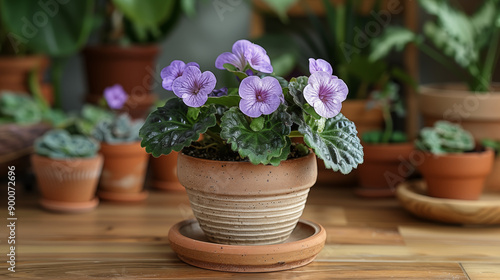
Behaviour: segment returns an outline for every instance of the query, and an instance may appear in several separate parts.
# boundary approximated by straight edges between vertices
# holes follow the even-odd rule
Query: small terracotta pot
[[[472,200],[477,200],[480,196],[483,190],[486,177],[491,173],[494,157],[494,152],[489,149],[484,151],[459,154],[454,154],[434,155],[427,152],[423,153],[424,159],[421,165],[416,166],[422,174],[427,184],[427,192],[429,196],[441,198]]]
[[[184,192],[185,188],[180,183],[177,176],[177,166],[178,152],[173,151],[167,155],[162,155],[156,158],[151,156],[151,162],[150,160],[152,175],[152,186],[156,188],[161,190],[174,191],[180,191]]]
[[[421,86],[418,98],[421,112],[426,126],[432,126],[436,120],[447,120],[453,122],[460,123],[463,128],[471,132],[476,139],[480,141],[485,138],[500,140],[500,114],[498,111],[500,107],[500,93],[498,85],[494,85],[493,91],[485,93],[475,93],[468,91],[467,86],[460,84],[437,84],[431,85]]]
[[[64,159],[53,159],[35,154],[32,154],[31,159],[34,172],[36,176],[37,184],[42,196],[45,201],[42,206],[48,205],[48,209],[52,204],[63,203],[68,203],[68,211],[72,210],[71,204],[76,205],[74,210],[78,210],[79,206],[93,208],[98,204],[94,204],[98,180],[102,170],[103,158],[100,154],[92,158]]]
[[[282,162],[279,166],[261,165],[254,165],[248,162],[215,161],[196,158],[180,153],[178,159],[178,178],[187,191],[193,212],[208,240],[221,244],[252,245],[274,244],[282,242],[288,238],[295,227],[303,211],[309,190],[315,182],[317,177],[316,156],[312,153],[307,156]]]
[[[383,144],[369,144],[363,143],[364,159],[364,163],[358,166],[358,177],[360,188],[356,188],[355,194],[365,197],[387,197],[394,196],[397,184],[401,183],[413,173],[415,168],[409,161],[410,154],[414,151],[414,147],[413,143]]]
[[[151,93],[152,84],[154,80],[155,74],[154,62],[159,51],[159,45],[151,45],[122,47],[114,45],[87,46],[83,51],[85,61],[87,78],[89,90],[87,97],[87,101],[97,103],[103,96],[103,92],[105,88],[119,83],[130,96],[126,103],[123,110],[128,112],[134,118],[139,118],[146,117],[152,105],[156,98]]]
[[[486,180],[485,186],[487,190],[496,191],[500,191],[500,155],[496,155],[493,166],[492,171]]]
[[[104,157],[103,169],[100,181],[98,194],[100,198],[111,200],[126,201],[141,200],[145,198],[143,190],[148,160],[148,155],[137,141],[132,143],[111,144],[101,143],[100,153],[102,153]]]

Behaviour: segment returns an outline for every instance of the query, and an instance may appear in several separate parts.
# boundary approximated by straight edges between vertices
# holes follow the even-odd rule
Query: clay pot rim
[[[257,165],[253,164],[249,161],[228,161],[216,160],[200,158],[192,156],[186,154],[179,150],[178,155],[184,157],[198,160],[203,162],[212,163],[216,162],[217,163],[224,163],[225,165],[229,165],[229,164],[233,165],[238,164],[248,164],[254,166],[272,166],[271,164],[265,165],[261,164],[257,164]],[[310,151],[308,155],[303,156],[296,158],[289,159],[282,161],[281,161],[280,165],[284,163],[290,163],[299,160],[304,160],[308,158],[309,157],[314,157],[316,156],[314,152]]]
[[[478,94],[491,93],[496,94],[500,99],[500,83],[492,83],[490,91],[484,92],[478,92],[470,91],[465,83],[455,82],[444,82],[442,83],[433,83],[421,85],[419,87],[418,94],[423,94],[431,96],[443,96],[443,93],[447,95],[448,94],[461,95],[473,95]],[[439,90],[439,93],[434,92]]]
[[[103,157],[104,156],[100,153],[97,153],[95,156],[91,157],[85,157],[65,158],[53,158],[33,153],[31,156],[34,158],[49,160],[54,161],[63,162],[67,162],[86,161],[92,161],[98,159],[102,159]]]
[[[495,153],[493,149],[489,148],[487,148],[481,151],[476,151],[464,153],[454,153],[438,154],[434,154],[427,151],[416,150],[423,153],[425,157],[436,158],[451,158],[459,160],[461,159],[484,158],[495,157]]]

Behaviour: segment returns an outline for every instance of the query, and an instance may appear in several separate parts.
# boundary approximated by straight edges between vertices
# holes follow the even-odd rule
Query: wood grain
[[[169,228],[179,221],[193,217],[186,193],[169,193],[152,190],[146,202],[131,204],[102,202],[94,212],[75,215],[67,215],[48,212],[38,207],[37,201],[39,196],[36,192],[18,193],[16,214],[18,218],[17,239],[17,260],[15,273],[8,272],[5,260],[6,245],[5,241],[6,229],[0,227],[0,261],[0,279],[54,279],[225,279],[229,278],[252,279],[500,279],[500,226],[459,226],[427,221],[413,216],[403,209],[396,199],[363,199],[353,195],[353,188],[324,185],[316,185],[311,190],[303,217],[323,225],[327,232],[327,243],[313,263],[304,267],[282,272],[251,274],[222,273],[193,267],[180,261],[169,246],[167,235]]]

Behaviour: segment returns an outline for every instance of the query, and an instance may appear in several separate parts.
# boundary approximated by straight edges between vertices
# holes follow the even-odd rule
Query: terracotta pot
[[[479,198],[482,192],[486,178],[490,173],[492,169],[494,157],[494,152],[488,149],[482,152],[475,152],[459,154],[453,154],[435,155],[428,153],[423,153],[424,158],[422,163],[417,167],[422,174],[427,184],[427,191],[429,196],[441,198],[475,200]]]
[[[376,108],[369,110],[367,108],[367,100],[347,100],[343,102],[341,113],[345,115],[347,118],[355,123],[358,132],[358,136],[361,136],[364,132],[383,129],[383,117],[381,109]],[[346,175],[339,172],[335,172],[329,169],[325,169],[323,162],[318,159],[318,177],[317,184],[344,185],[354,185],[357,183],[358,173],[357,169]]]
[[[102,153],[104,157],[103,169],[99,185],[99,190],[98,194],[100,198],[109,200],[126,201],[142,200],[146,198],[145,193],[143,190],[148,160],[148,155],[140,145],[140,142],[132,142],[134,143],[113,144],[101,143],[100,153]]]
[[[499,86],[495,86],[492,92],[484,93],[473,93],[467,90],[466,85],[456,84],[436,84],[434,85],[421,86],[418,99],[421,112],[426,126],[432,126],[435,121],[442,119],[462,124],[463,128],[471,132],[477,140],[488,138],[500,140],[500,115],[499,111],[500,105],[500,94],[498,90]]]
[[[317,177],[317,168],[316,159],[313,153],[305,157],[284,161],[277,167],[265,165],[254,165],[248,162],[213,161],[196,158],[180,153],[178,159],[178,176],[181,183],[186,189],[193,212],[206,236],[209,241],[224,244],[249,245],[275,244],[282,242],[288,238],[295,227],[303,211],[309,190],[315,182]]]
[[[10,90],[14,92],[30,93],[29,78],[32,71],[35,71],[39,81],[42,95],[49,104],[53,104],[54,99],[52,85],[43,83],[43,78],[49,64],[49,60],[46,56],[38,55],[32,55],[30,56],[0,56],[0,90]]]
[[[156,98],[151,93],[152,84],[155,79],[156,71],[154,63],[160,48],[156,45],[151,45],[123,47],[112,45],[100,45],[102,46],[86,47],[83,52],[85,61],[89,95],[87,97],[87,102],[97,103],[103,96],[103,92],[105,88],[116,84],[121,84],[129,96],[124,109],[134,118],[141,118],[147,116],[152,105]]]
[[[409,161],[410,154],[414,151],[414,147],[413,143],[383,144],[369,144],[363,143],[364,161],[358,168],[358,178],[360,187],[356,189],[355,194],[365,197],[387,197],[394,196],[397,184],[401,183],[412,174],[415,168]]]
[[[69,210],[67,211],[78,210],[81,206],[81,210],[91,209],[98,205],[95,196],[98,181],[102,170],[103,158],[100,154],[92,158],[64,159],[53,159],[35,154],[31,155],[31,161],[36,178],[38,187],[44,200],[42,202],[42,206],[53,210]],[[66,205],[67,209],[62,206]]]
[[[152,175],[152,186],[156,188],[161,190],[174,191],[180,191],[184,192],[185,189],[180,183],[177,176],[177,166],[178,152],[173,151],[167,155],[163,155],[157,158],[151,156],[151,162],[150,160]]]
[[[500,157],[498,154],[495,158],[492,170],[492,172],[487,176],[485,186],[486,190],[496,191],[500,191]]]

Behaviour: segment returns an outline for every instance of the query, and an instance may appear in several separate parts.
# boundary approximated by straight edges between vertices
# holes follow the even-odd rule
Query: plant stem
[[[451,65],[447,59],[440,53],[436,51],[424,43],[420,43],[422,44],[419,44],[420,48],[421,51],[433,59],[437,62],[449,69],[449,70],[453,72],[458,76],[459,76],[459,72],[457,72],[456,68]]]
[[[209,129],[206,132],[207,135],[209,136],[218,143],[221,147],[225,146],[225,144],[223,140],[221,139],[220,135],[214,132]]]
[[[487,53],[485,62],[480,76],[475,78],[479,79],[479,84],[485,92],[489,90],[492,79],[492,75],[493,69],[498,59],[498,45],[500,38],[500,28],[495,28]]]
[[[60,57],[58,57],[53,59],[52,64],[51,75],[51,79],[54,89],[54,95],[55,99],[54,106],[55,108],[62,109],[62,86],[61,84],[62,80],[62,76],[64,68],[66,62],[66,58]]]
[[[393,128],[393,123],[390,111],[390,107],[388,105],[384,105],[382,109],[383,115],[384,121],[385,119],[385,128],[384,133],[381,140],[381,143],[388,143],[392,134]]]
[[[303,137],[303,133],[302,135],[299,131],[291,131],[289,135],[290,138],[299,137]]]

